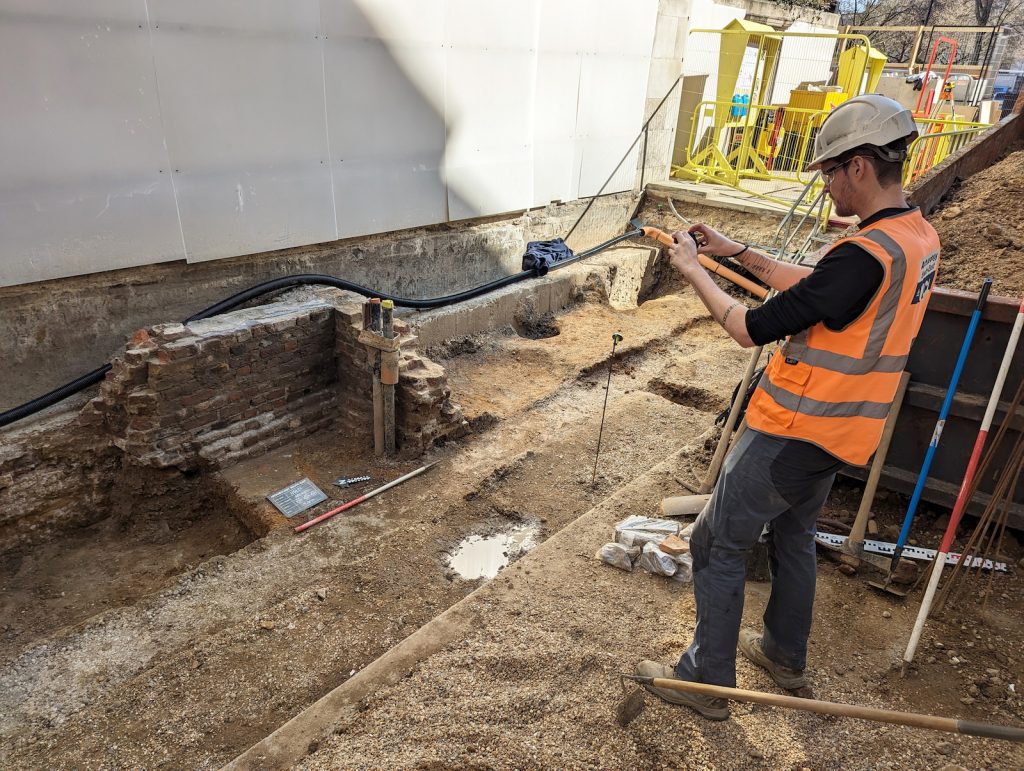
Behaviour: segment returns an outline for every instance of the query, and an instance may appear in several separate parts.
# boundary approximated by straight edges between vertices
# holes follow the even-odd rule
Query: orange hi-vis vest
[[[876,449],[912,345],[920,329],[937,271],[940,245],[937,233],[916,208],[881,220],[834,244],[852,243],[866,250],[880,262],[885,272],[881,285],[863,313],[840,332],[828,329],[822,321],[787,340],[768,365],[750,401],[747,412],[748,426],[764,433],[811,442],[851,465],[866,465]]]

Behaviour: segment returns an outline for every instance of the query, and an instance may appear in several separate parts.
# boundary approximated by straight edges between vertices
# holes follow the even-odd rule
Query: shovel
[[[666,678],[657,678],[622,674],[619,679],[623,689],[627,691],[626,680],[644,685],[706,695],[714,697],[837,716],[850,717],[865,720],[1017,742],[1024,742],[1024,728],[883,709],[726,687]],[[639,716],[644,706],[643,691],[636,689],[616,706],[616,720],[623,729]]]

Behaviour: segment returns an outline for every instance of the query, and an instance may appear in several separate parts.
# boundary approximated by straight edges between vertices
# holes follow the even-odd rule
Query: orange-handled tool
[[[710,271],[730,281],[744,289],[759,299],[764,300],[767,296],[768,290],[715,261],[706,255],[698,254],[697,257],[700,264]],[[675,245],[675,241],[671,235],[657,228],[650,226],[643,226],[642,229],[645,236],[650,237],[667,246]],[[699,244],[698,238],[691,233],[691,237]]]

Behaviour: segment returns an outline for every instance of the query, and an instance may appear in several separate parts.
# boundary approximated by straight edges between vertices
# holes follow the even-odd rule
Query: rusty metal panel
[[[907,366],[912,376],[884,467],[881,485],[908,495],[912,491],[922,463],[977,299],[978,294],[939,288],[934,292]],[[988,300],[970,352],[922,496],[925,501],[951,509],[960,486],[1021,300],[994,296]],[[969,506],[968,513],[981,514],[1016,441],[1024,430],[1024,407],[1019,407],[993,460],[980,480],[979,492]],[[990,442],[1006,416],[1010,402],[1024,378],[1024,347],[1019,347],[1013,359],[990,432]],[[1009,519],[1011,526],[1024,529],[1024,485],[1018,486]],[[850,469],[850,475],[863,478],[864,471]]]

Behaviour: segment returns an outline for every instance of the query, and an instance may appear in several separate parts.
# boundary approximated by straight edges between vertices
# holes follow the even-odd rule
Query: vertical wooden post
[[[395,351],[385,351],[381,356],[381,372],[380,376],[383,392],[383,422],[384,450],[386,455],[392,456],[396,453],[395,418],[395,387],[398,383],[399,367],[399,352]],[[393,314],[394,304],[390,299],[382,302],[382,330],[384,338],[390,340],[394,338]]]
[[[918,26],[915,36],[914,44],[908,62],[908,75],[915,74],[915,68],[917,59],[925,29],[923,26]],[[927,88],[928,83],[922,83],[922,90]]]
[[[871,509],[888,450],[910,377],[910,373],[904,370],[885,422],[879,445],[875,452],[860,506],[847,541],[845,550],[857,557],[862,553],[867,525],[871,513]]]

